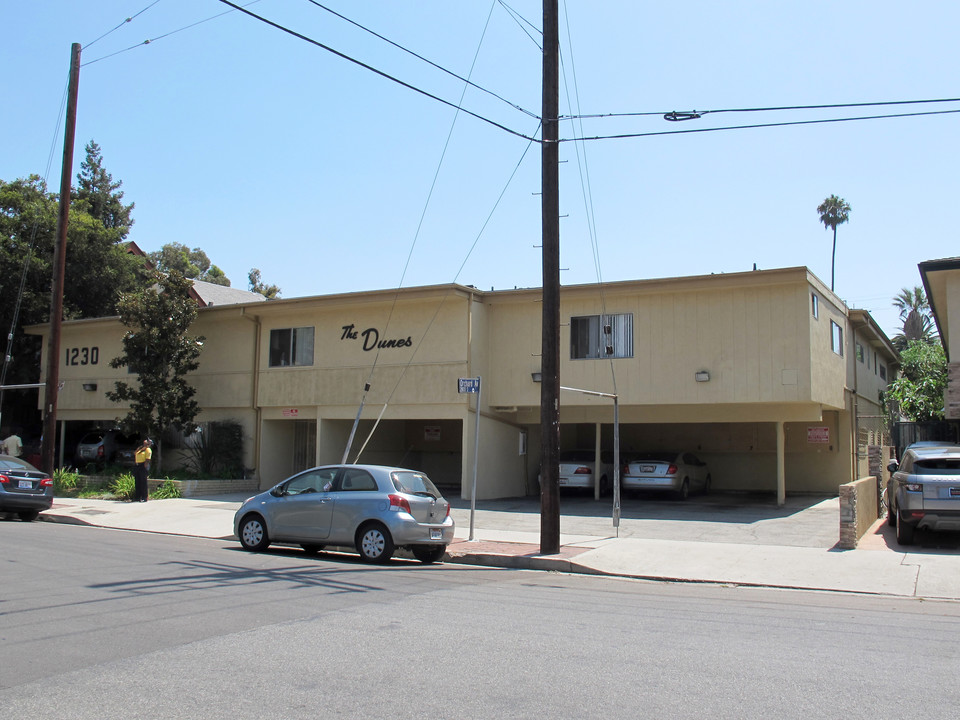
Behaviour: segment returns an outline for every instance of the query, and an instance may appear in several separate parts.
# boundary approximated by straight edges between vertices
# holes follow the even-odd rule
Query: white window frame
[[[831,348],[834,353],[842,357],[844,354],[843,347],[844,343],[843,338],[843,327],[831,319],[830,323],[831,335]]]
[[[268,367],[297,367],[312,366],[314,362],[314,327],[310,326],[291,328],[275,328],[270,330],[268,350]],[[284,348],[280,347],[282,339],[279,333],[289,332],[289,339],[284,352]],[[277,352],[281,353],[280,359],[275,356]]]

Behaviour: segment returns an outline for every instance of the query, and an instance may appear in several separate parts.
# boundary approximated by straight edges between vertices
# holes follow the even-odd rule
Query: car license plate
[[[430,540],[442,540],[442,529],[430,529]]]
[[[651,465],[641,465],[640,470],[641,472],[646,473],[651,473],[655,471],[655,466]]]
[[[19,480],[18,488],[23,489],[33,489],[33,483],[28,480]]]
[[[568,481],[564,478],[559,478],[558,480],[558,484],[561,485],[565,485],[567,482]]]

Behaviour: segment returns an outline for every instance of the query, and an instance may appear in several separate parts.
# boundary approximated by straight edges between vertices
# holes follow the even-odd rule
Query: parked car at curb
[[[628,455],[621,472],[621,485],[624,490],[646,490],[669,491],[676,493],[682,499],[686,499],[693,491],[709,492],[712,480],[707,464],[691,452],[659,451],[652,451]]]
[[[333,465],[318,467],[296,474],[270,489],[245,501],[234,516],[234,528],[243,548],[250,551],[262,551],[272,543],[297,544],[309,553],[318,553],[326,546],[353,546],[364,561],[384,563],[391,558],[396,548],[405,547],[421,562],[430,563],[441,560],[454,536],[454,524],[449,503],[425,474],[415,470],[377,465]]]
[[[913,544],[915,531],[919,528],[935,531],[960,531],[960,446],[912,446],[905,451],[901,462],[893,462],[887,467],[892,474],[887,488],[888,524],[895,527],[897,542],[902,545]]]
[[[6,455],[0,455],[0,512],[17,514],[22,521],[33,521],[41,512],[52,507],[53,491],[53,482],[49,475],[17,457]]]

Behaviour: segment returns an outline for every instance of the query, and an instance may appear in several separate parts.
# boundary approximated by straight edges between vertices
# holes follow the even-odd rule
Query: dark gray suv
[[[114,428],[107,430],[93,430],[86,433],[81,439],[77,446],[74,460],[76,467],[82,468],[91,463],[95,464],[100,469],[109,464],[116,464],[133,466],[133,451],[139,443],[139,436],[135,435],[129,436]]]
[[[906,450],[900,463],[893,462],[888,467],[892,475],[887,490],[888,523],[896,528],[897,542],[902,545],[911,545],[914,540],[914,533],[917,528],[939,531],[960,531],[960,447],[954,446],[926,447],[912,446]]]

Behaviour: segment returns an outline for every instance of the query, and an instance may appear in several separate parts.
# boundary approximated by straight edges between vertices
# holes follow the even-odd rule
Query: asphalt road
[[[7,718],[298,718],[302,717],[483,718],[623,717],[716,718],[955,717],[960,698],[957,683],[960,603],[679,584],[395,561],[384,568],[361,565],[354,556],[326,554],[314,559],[286,549],[255,555],[239,551],[235,543],[65,525],[0,521],[0,649],[0,716]]]

